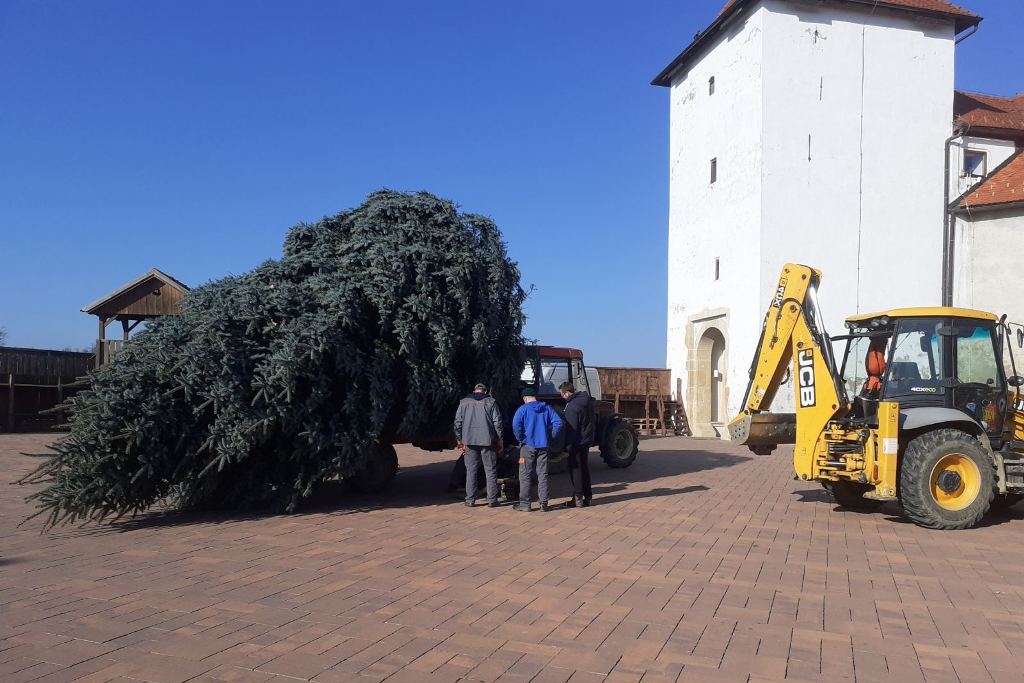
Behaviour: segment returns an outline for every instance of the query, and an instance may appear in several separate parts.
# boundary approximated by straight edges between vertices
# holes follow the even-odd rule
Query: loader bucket
[[[743,413],[731,422],[728,426],[731,441],[738,445],[747,445],[755,454],[769,454],[777,444],[796,444],[796,413],[759,413],[751,414]]]

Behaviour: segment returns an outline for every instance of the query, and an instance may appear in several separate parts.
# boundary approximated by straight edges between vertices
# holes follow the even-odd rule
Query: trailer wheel
[[[397,454],[394,447],[389,444],[378,444],[371,448],[371,452],[363,468],[356,474],[345,478],[346,483],[357,491],[367,494],[373,494],[381,492],[386,489],[396,475],[398,468]]]
[[[839,506],[850,509],[872,509],[880,507],[885,501],[864,498],[863,494],[874,489],[872,486],[849,481],[825,481],[821,484]]]
[[[920,435],[910,442],[903,457],[900,478],[900,499],[904,512],[914,523],[927,528],[952,530],[969,528],[978,524],[990,508],[996,489],[995,463],[977,440],[971,434],[955,429],[946,428],[936,430]]]
[[[639,437],[632,426],[620,418],[616,418],[612,425],[608,429],[604,440],[600,446],[601,457],[610,468],[625,468],[630,466],[637,457],[639,441]]]

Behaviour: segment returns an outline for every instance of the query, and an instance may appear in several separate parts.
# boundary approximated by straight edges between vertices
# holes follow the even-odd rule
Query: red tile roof
[[[971,19],[978,19],[977,15],[965,9],[944,0],[868,0],[867,4],[875,4],[881,7],[889,6],[902,9],[921,10],[956,16]],[[720,13],[724,13],[741,0],[728,0]]]
[[[1010,98],[1004,98],[974,93],[956,92],[954,103],[954,112],[959,121],[973,128],[985,128],[1024,132],[1024,93]]]
[[[982,208],[990,208],[1008,204],[1024,203],[1024,149],[998,168],[987,178],[974,187],[971,191],[964,196],[960,203],[960,209]]]

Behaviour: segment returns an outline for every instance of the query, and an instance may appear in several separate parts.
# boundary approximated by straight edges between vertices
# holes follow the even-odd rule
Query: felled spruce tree
[[[454,204],[431,195],[379,191],[358,208],[289,230],[282,259],[269,261],[246,274],[209,283],[186,294],[179,316],[157,320],[91,377],[91,385],[68,401],[70,432],[53,446],[55,453],[24,481],[47,484],[31,497],[51,524],[133,514],[164,500],[182,507],[273,507],[292,512],[320,481],[356,473],[382,436],[442,433],[451,420],[456,399],[477,381],[490,382],[499,396],[512,401],[522,366],[523,293],[516,264],[509,259],[497,226],[485,217],[460,213]]]

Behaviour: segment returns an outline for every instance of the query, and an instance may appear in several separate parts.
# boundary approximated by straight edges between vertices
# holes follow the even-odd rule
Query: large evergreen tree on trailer
[[[24,481],[46,483],[31,499],[52,524],[133,514],[166,499],[181,507],[248,507],[269,505],[292,512],[320,481],[357,474],[382,439],[405,440],[417,433],[445,428],[456,398],[476,381],[488,381],[499,396],[513,397],[522,367],[523,290],[517,265],[510,260],[496,224],[483,216],[461,213],[454,204],[431,195],[380,191],[352,210],[289,230],[282,255],[241,276],[228,277],[191,290],[183,300],[181,315],[155,321],[107,365],[92,374],[91,385],[68,402],[70,432],[53,446],[55,453]]]

